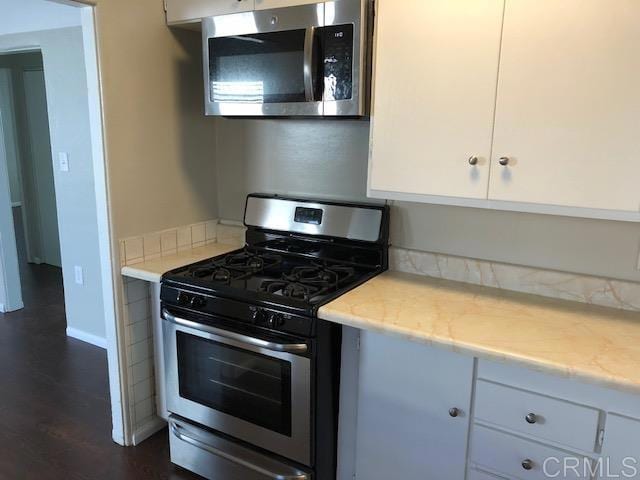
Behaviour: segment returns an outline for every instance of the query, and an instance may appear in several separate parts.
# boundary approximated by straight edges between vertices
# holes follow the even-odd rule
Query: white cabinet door
[[[363,331],[361,337],[356,459],[356,476],[358,480],[430,479],[464,480],[465,475],[467,442],[473,373],[473,358],[389,336]],[[448,413],[451,408],[459,408],[459,414],[454,418]]]
[[[506,0],[497,103],[491,179],[489,199],[637,212],[640,207],[640,124],[637,119],[640,108],[640,60],[637,49],[640,44],[640,1],[634,0]],[[510,164],[503,168],[498,162],[500,157],[510,157]]]
[[[381,197],[389,192],[486,199],[488,179],[501,30],[504,0],[379,0],[377,4],[376,47],[374,67],[374,86],[369,180],[370,196]],[[471,156],[479,158],[476,166],[469,164]]]
[[[609,478],[615,478],[640,479],[640,420],[633,419],[613,414],[608,414],[605,426],[605,432],[602,455],[604,461],[603,468],[604,472],[610,472]]]
[[[198,21],[204,17],[251,11],[255,8],[255,0],[166,0],[167,16],[167,24],[175,24],[188,23]]]

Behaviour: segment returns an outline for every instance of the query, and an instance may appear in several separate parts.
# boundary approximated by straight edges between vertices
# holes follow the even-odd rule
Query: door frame
[[[112,437],[115,442],[122,445],[130,444],[127,422],[123,406],[128,404],[122,386],[126,377],[123,354],[124,349],[119,348],[124,341],[118,330],[116,296],[116,278],[114,272],[119,270],[116,264],[118,244],[112,237],[112,227],[110,211],[104,138],[103,113],[98,54],[98,46],[95,17],[95,6],[91,1],[47,0],[57,3],[61,3],[81,9],[81,22],[88,91],[89,118],[97,220],[104,312],[112,421]],[[0,49],[0,53],[20,53],[43,49],[41,45],[18,45]],[[20,287],[19,274],[16,282],[15,275],[9,283],[4,282],[5,295],[8,285]],[[0,249],[0,264],[5,272],[3,263],[8,257],[6,249]],[[0,165],[0,182],[4,178],[2,170],[6,171],[6,162],[2,161]],[[1,194],[0,196],[0,210],[6,209]],[[15,248],[15,234],[12,220],[11,227],[13,235],[13,248]],[[0,289],[3,283],[0,279]],[[3,154],[0,159],[5,159]]]
[[[13,212],[13,208],[9,186],[8,164],[4,139],[4,123],[2,110],[0,113],[0,273],[2,277],[0,281],[0,287],[3,287],[3,293],[4,303],[0,305],[0,312],[8,312],[23,308],[22,294],[17,252]]]

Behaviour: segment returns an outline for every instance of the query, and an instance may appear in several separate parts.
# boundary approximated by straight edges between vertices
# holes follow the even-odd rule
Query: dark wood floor
[[[111,423],[106,354],[103,349],[67,337],[61,273],[56,267],[21,264],[25,308],[18,312],[0,315],[0,479],[14,480],[31,479],[45,480],[158,479],[192,479],[199,478],[170,465],[166,429],[137,447],[122,448],[111,441]]]

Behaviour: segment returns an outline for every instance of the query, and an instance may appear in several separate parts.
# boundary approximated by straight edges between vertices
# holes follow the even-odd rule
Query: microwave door
[[[317,6],[304,6],[277,10],[256,12],[203,19],[203,35],[205,56],[206,108],[207,115],[234,116],[323,116],[321,56],[318,29],[324,19],[319,17]],[[240,26],[237,31],[229,28],[221,28],[221,22],[229,24],[233,17],[238,17],[252,15],[251,28],[247,27],[248,23],[235,21]],[[272,12],[282,12],[279,16]]]

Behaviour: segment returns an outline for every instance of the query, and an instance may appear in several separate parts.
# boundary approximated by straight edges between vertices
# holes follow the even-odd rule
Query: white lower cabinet
[[[594,451],[598,432],[599,410],[534,393],[482,380],[476,382],[475,415],[476,419],[499,425],[526,436],[554,442],[585,451]]]
[[[480,470],[474,469],[470,469],[467,476],[467,480],[506,480],[505,477],[497,476]]]
[[[592,460],[583,456],[511,435],[494,429],[479,425],[475,425],[473,431],[470,455],[470,459],[473,464],[485,467],[505,474],[510,478],[518,478],[524,480],[543,480],[551,478],[574,479],[590,479],[592,470]]]
[[[430,346],[392,336],[364,331],[361,334],[357,388],[357,417],[341,414],[341,419],[350,418],[355,424],[355,471],[357,480],[525,480],[570,479],[603,480],[612,478],[640,480],[640,394],[534,370],[511,363],[476,359],[436,346]],[[341,476],[340,480],[352,478],[349,474]]]
[[[356,478],[364,480],[417,479],[460,480],[465,479],[466,455],[474,361],[471,357],[376,333],[361,332],[356,455]]]
[[[640,420],[611,413],[607,416],[602,455],[603,462],[602,467],[603,474],[600,478],[619,478],[640,479]]]

